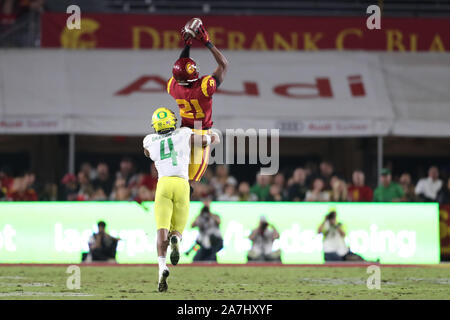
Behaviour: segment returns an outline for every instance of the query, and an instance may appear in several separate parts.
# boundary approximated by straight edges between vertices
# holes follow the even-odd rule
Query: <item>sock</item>
[[[166,265],[166,257],[158,257],[158,262],[160,273],[165,269],[167,268]]]

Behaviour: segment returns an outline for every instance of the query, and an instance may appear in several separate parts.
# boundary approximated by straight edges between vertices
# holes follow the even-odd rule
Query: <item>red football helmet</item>
[[[175,63],[172,70],[173,76],[177,82],[181,85],[188,85],[192,82],[198,80],[199,75],[198,68],[194,60],[187,58],[179,58]]]

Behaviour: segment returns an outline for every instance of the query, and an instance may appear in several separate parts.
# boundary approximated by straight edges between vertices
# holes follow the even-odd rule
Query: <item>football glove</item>
[[[207,45],[210,41],[209,35],[207,31],[206,30],[203,25],[201,25],[198,30],[196,37],[196,39],[203,43],[205,45]]]
[[[181,30],[181,35],[183,40],[185,44],[186,45],[191,46],[192,44],[192,38],[190,34],[186,33],[186,31],[184,27]]]

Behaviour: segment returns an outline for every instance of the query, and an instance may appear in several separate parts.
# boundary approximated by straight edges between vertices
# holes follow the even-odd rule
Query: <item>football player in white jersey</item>
[[[153,114],[151,123],[156,133],[147,135],[143,140],[144,154],[154,161],[158,174],[158,181],[156,191],[154,208],[157,230],[157,249],[159,269],[159,277],[158,290],[162,292],[168,290],[167,279],[169,275],[169,270],[166,264],[166,256],[169,242],[171,246],[171,253],[170,258],[173,265],[177,264],[180,258],[179,243],[188,218],[190,197],[189,178],[188,170],[192,145],[207,146],[216,141],[216,135],[200,135],[194,134],[192,129],[185,127],[176,129],[177,119],[174,113],[169,108],[158,108]]]

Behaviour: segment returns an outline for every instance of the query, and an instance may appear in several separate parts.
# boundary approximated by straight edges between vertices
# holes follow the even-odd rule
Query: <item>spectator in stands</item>
[[[444,185],[438,193],[436,201],[438,201],[440,205],[441,204],[450,204],[450,177],[447,181],[446,185]]]
[[[273,225],[269,224],[265,216],[261,216],[258,227],[251,232],[249,238],[252,242],[252,246],[248,254],[248,262],[254,262],[258,261],[262,262],[267,261],[277,261],[281,262],[281,254],[280,250],[273,251],[273,245],[274,241],[280,237],[279,233]]]
[[[320,178],[316,178],[313,182],[313,186],[312,190],[308,190],[306,194],[305,201],[313,201],[315,202],[330,201],[330,193],[326,191],[324,191],[324,181]]]
[[[317,178],[323,179],[322,180],[324,184],[324,190],[329,191],[331,191],[331,178],[335,175],[334,170],[333,164],[329,161],[322,161],[320,164],[319,169],[320,171],[318,175],[311,175],[309,178],[310,181],[314,181]],[[309,182],[308,185],[310,184]]]
[[[91,200],[90,199],[94,192],[94,190],[87,175],[85,171],[80,171],[77,176],[78,180],[78,189],[77,196],[76,200],[81,201]]]
[[[268,197],[269,197],[271,180],[272,180],[272,176],[266,175],[264,175],[260,173],[258,173],[256,177],[256,183],[250,188],[250,192],[256,195],[259,201],[267,201]]]
[[[392,182],[392,178],[390,170],[384,167],[381,172],[380,182],[381,182],[379,186],[375,189],[373,201],[376,202],[399,202],[404,200],[404,192],[402,187],[398,183]]]
[[[97,166],[97,173],[96,177],[93,181],[92,184],[94,189],[97,190],[102,189],[104,194],[108,196],[111,194],[113,186],[113,181],[109,173],[109,169],[108,165],[104,162],[100,162]]]
[[[36,192],[33,187],[35,181],[35,177],[34,173],[25,173],[23,176],[15,178],[11,188],[8,192],[7,199],[11,201],[37,201],[38,197]]]
[[[114,201],[126,201],[131,200],[131,196],[130,191],[126,186],[126,180],[122,178],[118,178],[115,183],[113,191],[111,194],[110,199]]]
[[[83,162],[80,167],[80,171],[85,173],[86,176],[90,182],[94,180],[95,179],[97,174],[89,162]]]
[[[59,200],[66,201],[75,201],[77,197],[78,189],[77,179],[75,175],[68,173],[62,178],[60,189],[58,194],[59,198]]]
[[[134,164],[131,158],[129,157],[125,157],[121,160],[120,164],[120,168],[119,170],[116,174],[116,179],[123,179],[125,182],[125,186],[130,189],[136,186],[138,178],[135,172]]]
[[[278,184],[273,184],[270,186],[269,195],[266,201],[285,201],[285,199],[283,195],[282,194],[282,190]]]
[[[235,185],[233,184],[226,184],[225,187],[224,193],[223,193],[217,197],[217,200],[220,201],[238,201],[239,199],[238,195],[236,194]]]
[[[39,201],[54,201],[58,200],[58,187],[56,184],[52,183],[45,183],[42,191],[37,193],[39,194],[38,195]]]
[[[144,201],[153,201],[154,199],[154,192],[153,192],[146,187],[145,185],[141,185],[138,189],[138,195],[133,199],[139,203],[140,203]]]
[[[104,191],[103,188],[99,187],[99,188],[94,189],[92,194],[89,200],[96,201],[104,201],[108,200],[108,197]]]
[[[141,175],[138,179],[138,184],[141,188],[141,186],[145,186],[153,195],[154,198],[154,194],[156,190],[156,187],[158,179],[158,175],[154,162],[152,162],[150,166],[150,173]]]
[[[312,161],[308,161],[304,166],[304,168],[308,185],[309,185],[310,181],[312,184],[312,181],[316,172],[318,171],[318,167],[319,167],[317,163]]]
[[[288,189],[288,200],[291,201],[304,201],[305,199],[306,194],[308,190],[306,182],[306,173],[304,169],[302,168],[298,168],[294,170],[294,171],[292,179],[292,183]]]
[[[333,176],[330,182],[332,189],[330,193],[330,201],[340,202],[347,201],[348,201],[348,191],[346,183],[342,180],[337,177],[338,176]]]
[[[278,186],[280,190],[281,195],[284,200],[286,200],[288,195],[287,189],[287,185],[286,181],[285,176],[283,173],[279,173],[277,174],[276,174],[273,180],[273,184]]]
[[[425,201],[436,201],[437,193],[442,187],[442,180],[439,179],[439,169],[435,166],[431,166],[428,171],[428,177],[419,180],[416,186],[415,191],[416,195],[418,196],[420,200]]]
[[[212,186],[208,185],[198,182],[194,182],[192,183],[193,191],[191,195],[191,200],[194,201],[201,201],[208,200],[214,197],[214,189]]]
[[[365,177],[364,173],[360,170],[355,170],[352,175],[352,184],[348,188],[348,197],[349,201],[358,202],[367,202],[372,201],[373,197],[373,192],[371,188],[365,185]]]
[[[229,170],[227,165],[217,165],[215,169],[215,176],[211,178],[211,185],[214,187],[216,196],[219,197],[223,195],[225,191],[225,186],[228,185],[233,185],[235,189],[237,184],[237,180],[232,176],[229,175]]]
[[[250,186],[248,182],[244,181],[240,183],[238,189],[238,200],[241,201],[257,201],[258,199],[256,195],[251,193],[250,190]]]
[[[118,242],[122,239],[113,237],[105,232],[106,223],[102,221],[98,221],[98,232],[93,234],[90,238],[88,244],[90,250],[88,254],[84,254],[82,260],[86,262],[100,261],[107,262],[115,262],[116,249]]]
[[[408,202],[413,202],[418,200],[416,195],[414,186],[412,183],[411,175],[408,173],[403,173],[400,177],[399,182],[403,189],[404,193],[404,200]]]

